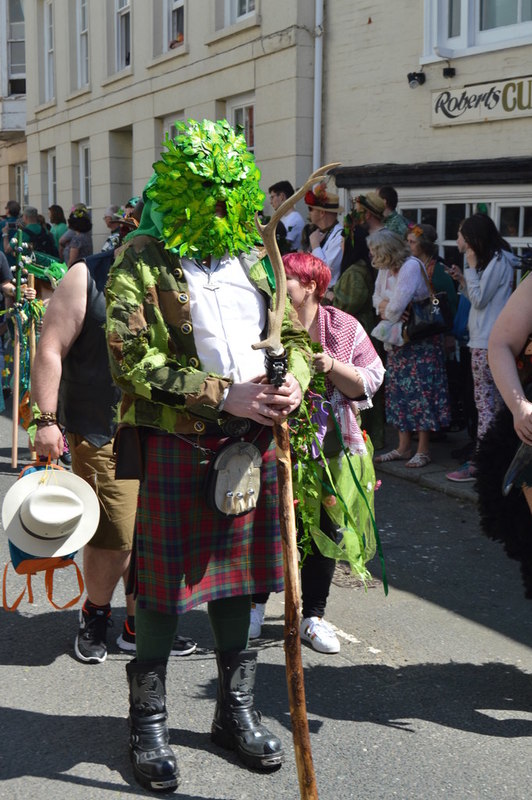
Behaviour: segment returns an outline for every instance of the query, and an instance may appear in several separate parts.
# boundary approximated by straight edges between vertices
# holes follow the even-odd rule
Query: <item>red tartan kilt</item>
[[[261,493],[256,509],[241,517],[225,518],[208,508],[205,502],[205,478],[211,454],[206,455],[189,443],[169,434],[148,433],[145,442],[145,476],[140,488],[136,528],[136,563],[135,585],[139,607],[168,614],[181,614],[202,603],[220,598],[283,590],[282,554],[278,520],[278,500],[275,453],[270,430],[264,429],[254,442],[263,454]],[[197,440],[202,446],[214,450],[221,444],[219,439],[203,438]]]

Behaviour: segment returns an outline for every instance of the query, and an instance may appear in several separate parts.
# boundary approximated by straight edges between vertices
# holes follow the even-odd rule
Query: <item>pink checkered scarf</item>
[[[335,387],[330,380],[326,379],[326,394],[341,430],[344,441],[350,452],[365,455],[367,452],[364,440],[357,418],[359,411],[372,407],[372,398],[382,383],[384,376],[384,367],[365,330],[355,317],[331,306],[319,306],[318,310],[319,336],[324,352],[339,361],[356,367],[364,383],[364,398],[360,400],[350,400]]]

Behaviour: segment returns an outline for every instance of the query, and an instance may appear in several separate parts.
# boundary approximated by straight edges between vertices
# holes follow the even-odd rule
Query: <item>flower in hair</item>
[[[325,183],[320,183],[312,190],[307,191],[304,198],[305,203],[309,206],[324,206],[330,201],[327,192],[327,188]]]

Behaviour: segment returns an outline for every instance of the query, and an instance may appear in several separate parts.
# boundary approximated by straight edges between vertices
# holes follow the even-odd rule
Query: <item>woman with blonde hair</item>
[[[423,300],[430,295],[422,262],[410,254],[408,245],[400,236],[386,229],[380,229],[369,236],[367,241],[374,267],[378,270],[373,301],[376,311],[389,329],[385,344],[387,355],[385,387],[386,420],[398,429],[399,441],[397,447],[375,458],[375,464],[404,459],[408,468],[422,468],[430,463],[429,445],[430,431],[437,431],[448,426],[450,414],[442,335],[437,335],[413,342],[403,342],[402,327],[408,316],[408,305],[413,300]],[[416,453],[412,456],[412,434],[415,430],[419,433]]]

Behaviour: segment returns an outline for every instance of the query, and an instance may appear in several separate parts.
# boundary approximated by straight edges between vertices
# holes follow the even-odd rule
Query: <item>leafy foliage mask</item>
[[[227,251],[232,255],[242,252],[249,252],[260,240],[254,224],[255,213],[261,210],[265,197],[259,186],[260,173],[242,135],[234,130],[227,121],[189,121],[176,123],[177,135],[173,140],[167,136],[164,142],[166,150],[154,165],[155,173],[144,191],[145,199],[151,200],[151,220],[156,226],[167,249],[175,250],[179,255],[194,258],[210,255],[220,257]],[[216,209],[218,203],[225,203],[226,216],[217,216]]]

